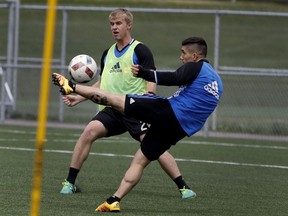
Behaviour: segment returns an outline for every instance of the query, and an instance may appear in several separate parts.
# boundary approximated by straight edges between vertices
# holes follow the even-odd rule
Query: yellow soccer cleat
[[[109,204],[105,201],[104,203],[99,206],[94,210],[97,212],[120,212],[120,203],[117,201],[116,201],[111,204]]]
[[[62,95],[67,95],[73,93],[75,90],[75,85],[77,85],[73,83],[60,74],[56,73],[53,73],[52,76],[52,80],[55,86],[56,85],[60,87],[60,91]]]

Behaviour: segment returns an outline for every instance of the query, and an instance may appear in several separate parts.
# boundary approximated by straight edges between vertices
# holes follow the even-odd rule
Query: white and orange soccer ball
[[[81,54],[76,56],[70,61],[68,69],[69,74],[71,77],[71,79],[78,83],[86,83],[90,81],[94,78],[97,73],[97,64],[93,58],[88,55],[84,54]]]

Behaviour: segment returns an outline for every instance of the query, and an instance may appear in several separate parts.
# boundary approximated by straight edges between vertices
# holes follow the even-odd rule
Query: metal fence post
[[[66,52],[67,36],[67,28],[68,14],[67,10],[63,10],[62,15],[62,30],[61,47],[61,58],[60,60],[61,68],[65,67]],[[63,122],[64,120],[64,105],[62,101],[62,97],[60,94],[59,99],[59,116],[58,114],[59,121]],[[65,74],[64,69],[61,69],[60,72],[61,74]]]
[[[220,19],[220,14],[216,13],[215,16],[215,28],[214,45],[214,67],[216,71],[219,69],[219,62],[220,44],[220,26],[221,28]],[[217,107],[214,112],[212,114],[212,129],[214,132],[217,128]]]
[[[5,119],[5,108],[6,104],[5,103],[6,99],[5,95],[6,97],[5,90],[5,77],[4,70],[3,72],[1,65],[0,68],[0,76],[2,77],[1,80],[1,107],[0,122],[3,122]]]
[[[20,4],[19,0],[13,0],[15,1],[14,16],[14,34],[13,41],[14,45],[13,50],[13,65],[16,66],[18,63],[18,57],[19,51],[18,53],[19,47],[19,28],[20,10]],[[13,79],[12,82],[13,82],[12,87],[13,88],[12,90],[14,98],[13,109],[14,110],[16,109],[17,93],[17,81],[18,69],[15,67],[12,70]]]

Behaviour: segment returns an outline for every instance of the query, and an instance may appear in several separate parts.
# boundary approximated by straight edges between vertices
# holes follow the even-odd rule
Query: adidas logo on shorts
[[[136,101],[132,98],[130,98],[130,104],[134,103]]]

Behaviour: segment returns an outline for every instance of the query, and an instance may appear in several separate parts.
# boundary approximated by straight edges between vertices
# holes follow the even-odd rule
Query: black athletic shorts
[[[146,133],[149,125],[143,122],[130,117],[128,117],[121,113],[109,107],[106,107],[98,113],[97,114],[92,120],[97,120],[101,122],[104,125],[108,132],[107,137],[122,134],[126,132],[129,132],[132,137],[136,140],[140,142],[140,136]]]
[[[151,161],[156,160],[167,150],[172,146],[170,145],[175,145],[176,143],[187,135],[179,123],[172,109],[168,99],[157,96],[147,95],[126,95],[125,106],[125,114],[132,117],[146,122],[151,124],[141,144],[141,149],[144,155]]]

